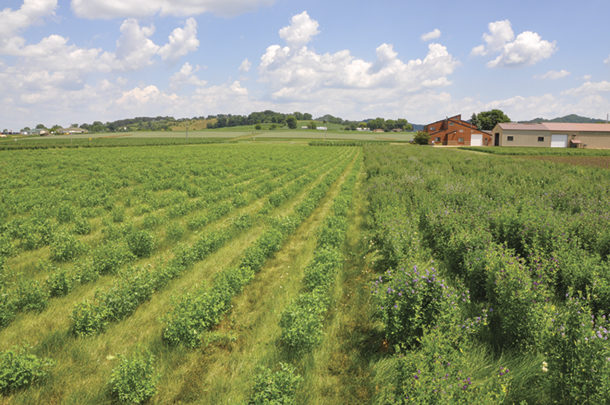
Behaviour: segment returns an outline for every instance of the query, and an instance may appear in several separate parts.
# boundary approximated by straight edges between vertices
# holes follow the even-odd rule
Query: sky
[[[406,118],[409,122],[423,124],[457,114],[468,118],[473,113],[499,107],[513,120],[527,120],[539,117],[552,118],[572,113],[605,119],[610,110],[610,0],[508,0],[427,0],[322,0],[2,0],[0,11],[0,129],[16,130],[39,123],[62,126],[143,116],[196,117],[221,113],[242,114],[269,109],[280,112],[306,111],[316,116],[330,114],[354,121],[373,117]]]

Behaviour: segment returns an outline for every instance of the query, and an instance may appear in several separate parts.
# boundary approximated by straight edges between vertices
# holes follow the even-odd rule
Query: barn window
[[[440,142],[441,140],[441,138],[440,137],[436,137],[435,140],[435,142]]]
[[[452,126],[455,124],[453,122],[449,122],[449,125]]]
[[[507,141],[513,141],[514,137],[513,139],[513,136],[507,136]]]
[[[464,139],[465,138],[462,137],[458,138],[458,142],[461,143],[465,142],[464,141]]]
[[[435,127],[430,127],[430,131],[434,131],[435,129]]]
[[[539,136],[538,138],[538,142],[544,142],[544,136]]]
[[[465,131],[462,129],[460,129],[459,132],[462,133]]]

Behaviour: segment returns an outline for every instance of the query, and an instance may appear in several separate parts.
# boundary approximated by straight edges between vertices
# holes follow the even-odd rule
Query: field
[[[205,143],[145,145],[134,141],[121,147],[23,149],[0,151],[0,404],[55,403],[81,404],[126,403],[347,403],[604,403],[610,396],[610,346],[607,341],[610,306],[610,171],[601,168],[417,146],[344,142],[321,148],[319,142],[240,139],[227,143],[212,135]]]

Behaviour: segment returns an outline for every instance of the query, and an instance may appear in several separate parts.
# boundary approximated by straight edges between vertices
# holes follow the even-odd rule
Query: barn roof
[[[512,122],[508,123],[499,123],[498,125],[504,130],[552,131],[563,132],[561,131],[574,132],[610,132],[610,124],[600,123],[563,123],[549,122],[528,124],[526,123],[517,123]]]

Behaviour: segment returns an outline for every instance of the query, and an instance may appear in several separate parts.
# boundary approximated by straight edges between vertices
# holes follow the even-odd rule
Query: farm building
[[[531,124],[511,123],[500,123],[495,126],[493,130],[494,138],[494,145],[500,146],[557,147],[606,148],[610,148],[610,124],[594,123],[553,123],[549,122],[543,123]]]
[[[489,133],[480,130],[475,126],[461,119],[461,115],[458,115],[426,125],[423,130],[430,135],[430,143],[437,145],[460,145],[483,146],[492,145],[492,138]]]

